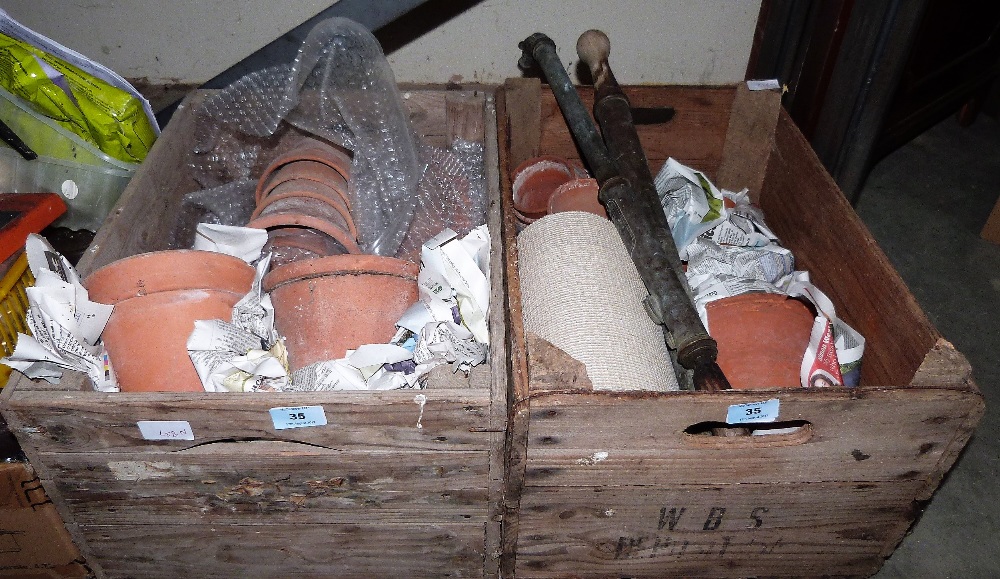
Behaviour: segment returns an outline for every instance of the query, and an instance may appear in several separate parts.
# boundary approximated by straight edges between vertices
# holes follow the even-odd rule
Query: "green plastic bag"
[[[138,163],[143,160],[156,139],[156,133],[147,116],[140,101],[131,94],[89,74],[66,62],[19,40],[0,34],[0,85],[30,104],[38,113],[50,118],[113,158],[130,163]]]

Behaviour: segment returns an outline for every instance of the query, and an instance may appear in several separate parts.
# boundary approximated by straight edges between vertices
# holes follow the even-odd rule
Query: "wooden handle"
[[[606,34],[599,30],[593,29],[585,32],[579,37],[576,46],[579,57],[587,64],[591,71],[592,75],[596,80],[599,76],[599,72],[602,68],[607,66],[610,53],[610,41]]]

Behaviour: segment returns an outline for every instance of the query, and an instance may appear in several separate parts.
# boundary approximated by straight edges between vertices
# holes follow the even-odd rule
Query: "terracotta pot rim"
[[[706,303],[706,308],[712,308],[727,304],[750,302],[784,303],[788,300],[793,300],[804,304],[802,299],[795,297],[786,294],[762,291],[749,291],[742,293],[713,300]]]
[[[347,192],[347,182],[338,183],[327,181],[323,181],[306,177],[291,177],[269,185],[262,198],[257,201],[258,205],[266,203],[268,198],[279,193],[274,192],[279,189],[284,189],[290,186],[289,183],[294,183],[294,186],[302,187],[313,184],[320,186],[330,191],[331,199],[337,202],[341,202],[349,210],[351,206]]]
[[[557,188],[549,199],[548,214],[567,211],[581,211],[593,213],[607,218],[607,214],[603,207],[598,200],[599,186],[595,178],[579,178],[567,182]],[[591,210],[591,199],[595,202],[600,209],[600,213]],[[560,204],[565,204],[565,208],[560,208]],[[591,192],[595,193],[592,197]]]
[[[175,249],[142,253],[120,259],[105,265],[90,273],[82,282],[94,301],[113,304],[132,298],[181,289],[205,289],[225,291],[220,285],[229,287],[246,286],[242,293],[249,291],[255,270],[242,259],[218,252],[190,249]],[[170,269],[168,273],[158,276],[155,264],[166,259],[179,259],[187,261],[193,265],[198,261],[205,267],[216,266],[231,273],[229,279],[223,279],[217,275],[196,286],[191,284],[189,279],[185,279],[184,272],[175,267]],[[152,282],[148,285],[142,284],[143,293],[136,293],[136,279]],[[231,279],[239,275],[240,280]],[[141,272],[141,277],[136,276],[137,272]],[[165,284],[168,289],[160,289]],[[219,284],[228,280],[228,284]]]
[[[347,207],[337,203],[329,197],[321,193],[305,190],[292,189],[288,191],[276,194],[268,195],[257,207],[251,215],[251,221],[259,218],[266,208],[276,202],[286,199],[299,197],[313,199],[326,204],[336,210],[338,214],[342,216],[348,228],[348,232],[356,239],[358,234],[357,229],[350,212]]]
[[[356,238],[352,237],[349,231],[345,230],[326,220],[312,216],[300,214],[283,213],[259,217],[247,223],[247,227],[262,229],[269,229],[281,227],[292,227],[297,226],[311,228],[327,234],[337,241],[351,254],[360,254],[361,250]]]
[[[336,194],[349,208],[350,202],[347,195],[348,181],[337,170],[316,161],[307,160],[305,161],[293,161],[281,167],[272,174],[261,179],[258,184],[259,195],[255,193],[255,200],[258,205],[265,201],[273,192],[278,187],[288,182],[297,181],[306,181],[323,185],[333,190]],[[297,164],[302,162],[315,163],[333,172],[340,179],[328,179],[310,171],[300,171],[294,170]]]
[[[293,262],[276,268],[267,274],[263,281],[264,290],[270,292],[284,285],[308,279],[331,276],[348,275],[371,275],[395,277],[415,281],[419,273],[419,265],[399,258],[367,254],[343,254]]]
[[[527,225],[530,224],[547,215],[547,213],[533,213],[527,214],[521,211],[514,207],[515,218],[520,222]]]
[[[577,178],[577,172],[566,158],[549,155],[541,155],[527,160],[517,167],[512,175],[512,200],[514,208],[526,217],[532,218],[536,215],[543,216],[547,212],[548,204],[548,198],[544,199],[544,207],[538,202],[538,210],[532,211],[525,204],[526,200],[521,194],[530,178],[544,171],[555,171],[566,177],[563,183]],[[536,173],[526,174],[537,166]],[[554,192],[555,188],[548,192],[549,196]]]
[[[350,176],[351,157],[346,151],[338,146],[326,143],[306,136],[300,143],[285,153],[275,158],[264,171],[258,183],[258,187],[254,198],[259,201],[263,195],[263,188],[272,173],[285,165],[298,160],[306,160],[317,161],[334,169],[349,182]]]

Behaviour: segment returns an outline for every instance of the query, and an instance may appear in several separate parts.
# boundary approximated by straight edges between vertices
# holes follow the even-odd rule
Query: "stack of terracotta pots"
[[[358,235],[347,196],[351,159],[344,149],[310,138],[305,138],[290,150],[274,159],[261,176],[256,193],[256,210],[247,226],[268,230],[268,242],[263,251],[272,253],[272,271],[264,278],[264,290],[271,294],[277,331],[285,337],[290,367],[294,371],[317,362],[343,358],[347,352],[365,344],[389,342],[396,330],[395,323],[417,298],[418,265],[397,258],[363,254],[356,239]]]
[[[196,320],[230,319],[233,306],[250,290],[255,269],[239,258],[214,252],[195,250],[169,250],[140,254],[119,260],[97,270],[83,281],[91,300],[116,306],[103,332],[102,338],[122,391],[203,391],[203,386],[187,352],[187,341],[194,329]]]
[[[514,213],[520,225],[527,225],[548,214],[564,211],[584,211],[607,217],[605,210],[598,200],[598,184],[579,163],[557,156],[545,155],[526,160],[516,168],[511,176]]]
[[[277,267],[298,260],[344,254],[356,254],[361,252],[357,239],[357,229],[351,214],[351,205],[347,194],[351,159],[346,151],[328,143],[305,137],[298,145],[273,160],[260,179],[256,193],[256,209],[247,226],[269,230],[269,240],[265,250],[274,253],[273,262]]]

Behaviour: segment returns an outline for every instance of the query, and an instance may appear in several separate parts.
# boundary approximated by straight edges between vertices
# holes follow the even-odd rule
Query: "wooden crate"
[[[492,249],[491,360],[466,379],[441,367],[424,390],[426,405],[417,404],[415,391],[289,393],[100,393],[91,391],[85,376],[69,373],[58,385],[31,382],[20,375],[3,392],[2,411],[85,554],[99,575],[113,577],[410,577],[492,577],[497,575],[503,437],[506,413],[504,274],[500,236],[495,233]],[[183,194],[197,189],[186,164],[195,133],[194,107],[205,95],[199,92],[190,96],[175,115],[79,265],[82,275],[119,258],[165,247]],[[495,111],[491,92],[415,90],[404,93],[416,130],[432,144],[444,145],[450,136],[477,137],[485,142],[488,186],[495,200],[498,194]],[[269,408],[322,405],[329,424],[323,427],[274,430]],[[144,441],[136,425],[139,420],[188,420],[195,435],[195,441]],[[491,203],[490,231],[499,231],[499,203]]]
[[[673,106],[677,115],[669,123],[638,128],[653,172],[670,156],[703,171],[719,185],[736,190],[748,186],[775,232],[837,306],[838,314],[868,339],[860,386],[852,389],[685,392],[622,392],[592,391],[581,363],[523,328],[509,174],[523,160],[542,153],[580,158],[553,97],[534,80],[511,79],[498,96],[512,365],[502,569],[505,577],[641,577],[866,576],[875,572],[901,539],[969,439],[985,408],[968,363],[934,328],[781,106],[777,93],[754,93],[740,87],[638,87],[626,89],[634,107]],[[693,435],[690,427],[725,422],[729,405],[779,398],[781,419],[801,427],[787,435],[732,437]],[[592,105],[592,92],[580,89],[586,105]]]

